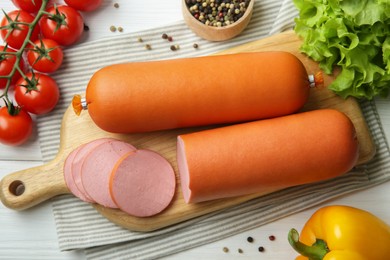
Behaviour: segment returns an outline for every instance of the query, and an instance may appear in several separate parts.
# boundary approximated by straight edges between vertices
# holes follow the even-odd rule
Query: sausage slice
[[[112,171],[110,179],[110,191],[112,198],[117,206],[123,211],[131,215],[138,217],[147,217],[155,215],[164,210],[170,203],[174,196],[176,184],[176,180],[173,168],[167,160],[157,153],[149,150],[137,150],[126,154],[117,162]]]
[[[83,145],[78,149],[73,160],[71,167],[72,174],[75,185],[80,192],[91,202],[95,201],[86,193],[81,180],[81,169],[86,155],[91,152],[94,148],[103,143],[111,139],[107,138],[103,138],[101,139],[97,139]]]
[[[64,170],[63,168],[65,182],[68,188],[71,192],[74,195],[80,199],[86,202],[93,203],[93,201],[78,189],[75,183],[72,172],[72,164],[76,154],[78,152],[81,147],[79,147],[71,152],[66,159],[64,163]]]
[[[116,163],[123,155],[136,150],[135,147],[125,142],[113,139],[114,140],[109,140],[97,146],[90,152],[86,155],[81,167],[81,181],[87,195],[93,199],[97,203],[106,207],[117,208],[117,207],[111,198],[109,190],[109,182],[111,171]]]

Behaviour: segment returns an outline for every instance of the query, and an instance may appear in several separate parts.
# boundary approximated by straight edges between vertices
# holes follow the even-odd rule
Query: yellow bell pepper
[[[291,229],[288,235],[288,240],[291,245],[300,255],[296,259],[302,260],[306,259],[313,260],[385,260],[390,259],[390,226],[377,217],[367,211],[347,206],[328,206],[322,208],[315,212],[307,222],[303,228],[300,237],[296,229]]]

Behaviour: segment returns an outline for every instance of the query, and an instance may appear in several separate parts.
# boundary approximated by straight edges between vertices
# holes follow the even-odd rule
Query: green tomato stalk
[[[15,55],[16,59],[15,63],[13,68],[8,76],[2,76],[2,78],[7,78],[7,83],[4,92],[0,96],[0,98],[4,99],[6,104],[13,104],[9,99],[8,95],[9,89],[11,85],[11,80],[17,70],[23,78],[26,79],[26,75],[25,75],[23,70],[19,67],[19,63],[22,58],[23,53],[27,46],[30,42],[30,38],[34,29],[43,15],[47,13],[45,11],[47,4],[49,0],[43,0],[42,5],[35,18],[31,23],[12,21],[4,11],[3,12],[9,21],[7,28],[10,28],[12,30],[18,30],[18,25],[27,25],[29,29],[26,38],[21,47],[18,51],[14,52],[0,51],[0,57],[7,55]],[[4,27],[0,29],[5,29]],[[7,44],[5,49],[6,51]],[[8,35],[9,35],[11,30]]]

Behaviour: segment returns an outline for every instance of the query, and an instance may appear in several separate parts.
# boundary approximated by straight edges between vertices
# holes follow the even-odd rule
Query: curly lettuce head
[[[329,87],[331,89],[344,98],[350,96],[371,99],[376,96],[388,97],[390,86],[390,0],[292,0],[299,11],[299,17],[295,19],[295,32],[304,39],[300,50],[319,63],[321,68],[328,74],[332,73],[334,66],[341,66],[341,72]]]

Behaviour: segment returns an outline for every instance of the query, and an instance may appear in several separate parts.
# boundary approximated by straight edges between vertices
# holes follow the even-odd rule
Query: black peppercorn
[[[176,51],[178,48],[178,46],[176,45],[171,45],[170,48],[172,51]]]
[[[248,242],[251,243],[255,240],[253,238],[249,236],[247,239]]]

